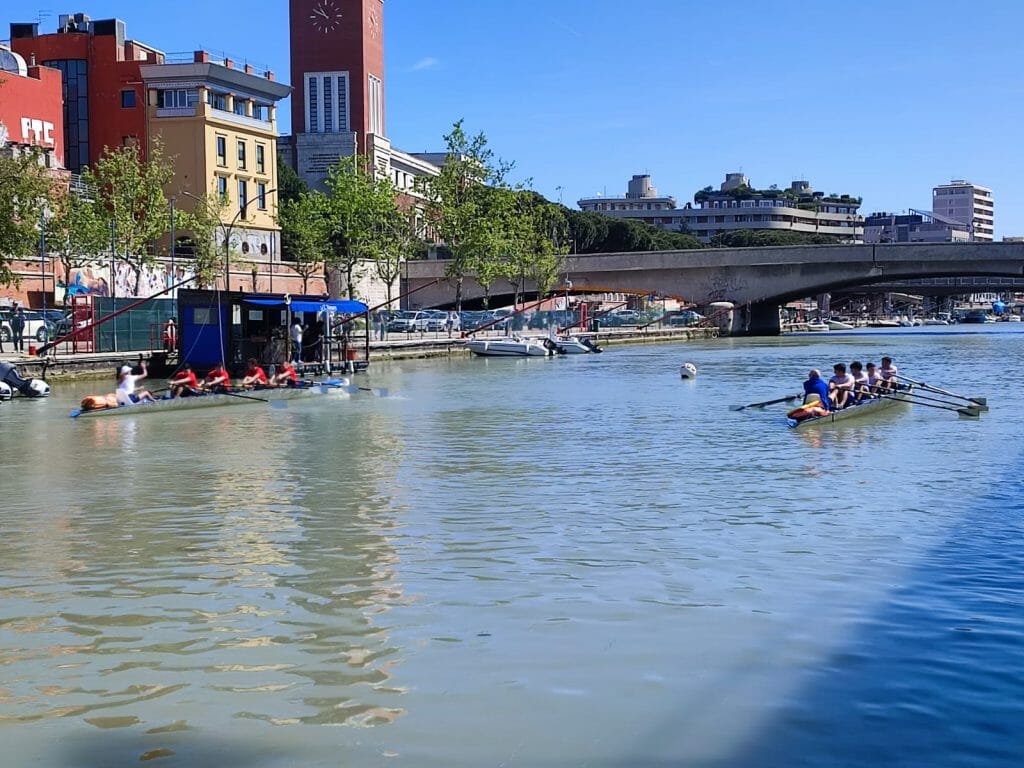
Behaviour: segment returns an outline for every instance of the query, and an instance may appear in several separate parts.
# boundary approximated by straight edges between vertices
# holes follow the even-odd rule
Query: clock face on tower
[[[327,34],[334,31],[340,26],[342,19],[342,14],[332,0],[319,0],[313,7],[309,17],[309,20],[313,27],[323,34]]]

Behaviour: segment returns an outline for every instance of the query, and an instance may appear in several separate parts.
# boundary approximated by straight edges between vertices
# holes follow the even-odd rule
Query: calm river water
[[[1024,508],[1021,497],[1024,327],[1008,325],[611,348],[604,355],[545,360],[464,359],[379,365],[359,382],[391,392],[269,410],[259,405],[168,415],[73,422],[66,413],[94,384],[58,384],[50,401],[2,404],[3,465],[0,469],[0,765],[90,768],[140,765],[234,768],[302,766],[1020,766],[1024,761]],[[976,422],[917,405],[849,424],[800,434],[784,427],[784,406],[730,413],[729,406],[795,393],[808,368],[889,353],[913,377],[989,398],[992,410]],[[697,381],[680,381],[677,367],[688,360],[701,369]]]

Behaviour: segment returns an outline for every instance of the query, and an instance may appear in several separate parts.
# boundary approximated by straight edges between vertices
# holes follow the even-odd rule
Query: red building
[[[164,63],[164,53],[126,38],[125,22],[117,19],[93,21],[83,14],[61,16],[56,34],[39,34],[38,23],[15,23],[10,25],[11,48],[31,64],[36,63],[59,70],[63,75],[63,162],[68,170],[78,174],[84,165],[94,165],[106,149],[137,143],[144,152],[147,114],[140,67],[145,64]]]
[[[47,153],[47,167],[58,168],[63,167],[64,151],[64,126],[62,104],[62,80],[60,71],[40,66],[28,66],[23,58],[4,48],[0,48],[0,149],[6,144],[37,147]]]

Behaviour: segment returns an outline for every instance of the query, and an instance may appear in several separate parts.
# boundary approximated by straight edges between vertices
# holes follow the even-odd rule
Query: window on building
[[[257,120],[266,122],[269,121],[269,106],[264,104],[260,104],[253,102],[253,113],[252,117]]]
[[[243,219],[247,218],[247,214],[246,209],[248,204],[247,187],[247,182],[243,180],[238,180],[238,196],[240,216]]]
[[[211,92],[212,105],[216,110],[227,111],[227,95],[222,93],[217,93]]]
[[[245,141],[239,140],[237,143],[237,149],[238,169],[246,169],[247,159],[247,146]]]
[[[382,81],[373,75],[369,75],[369,102],[370,112],[369,129],[370,133],[379,135],[383,133],[383,88]]]
[[[216,136],[216,143],[217,165],[225,168],[227,164],[226,159],[226,137],[222,136]]]
[[[257,184],[257,201],[259,210],[267,210],[266,199],[266,184],[261,182]]]
[[[334,86],[334,78],[330,76],[323,76],[323,105],[324,127],[324,132],[333,132],[334,111],[333,106]]]
[[[247,101],[240,99],[236,98],[234,101],[234,113],[241,116],[247,116],[246,105]]]
[[[227,182],[227,178],[222,176],[217,176],[217,192],[222,201],[226,201],[228,195]]]
[[[135,108],[136,104],[136,94],[135,90],[121,90],[121,104],[122,108]]]
[[[257,143],[256,148],[256,171],[259,173],[265,173],[265,146]]]
[[[198,99],[198,94],[196,90],[182,89],[168,89],[159,92],[159,104],[161,108],[168,109],[184,109],[193,107]]]
[[[320,132],[319,112],[318,79],[314,76],[310,76],[307,81],[307,106],[308,110],[307,131],[311,133]]]
[[[89,111],[88,62],[84,60],[69,59],[67,60],[46,60],[43,64],[61,71],[63,78],[63,93],[64,135],[65,155],[62,159],[66,168],[73,173],[79,173],[82,167],[89,164]]]

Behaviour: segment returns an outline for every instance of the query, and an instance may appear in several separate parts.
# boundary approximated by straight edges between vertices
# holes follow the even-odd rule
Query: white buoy
[[[682,379],[691,379],[696,377],[697,373],[697,368],[693,363],[687,362],[681,366],[680,373]]]

